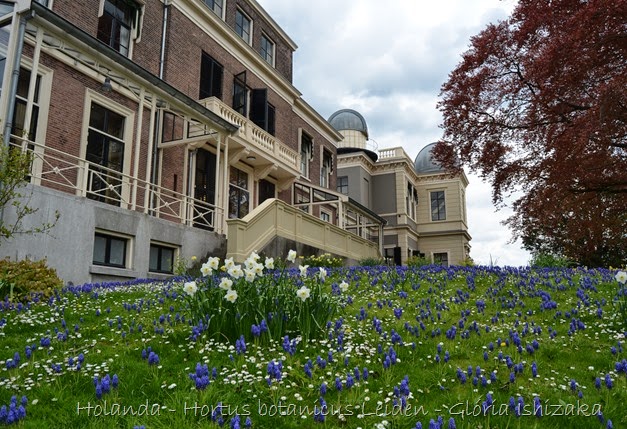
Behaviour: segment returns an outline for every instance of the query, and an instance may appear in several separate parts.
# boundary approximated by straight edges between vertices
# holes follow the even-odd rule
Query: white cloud
[[[294,83],[308,103],[326,118],[339,109],[352,108],[360,112],[367,121],[370,137],[378,143],[379,148],[402,146],[412,158],[427,144],[441,138],[439,126],[442,117],[436,108],[440,88],[469,45],[470,39],[489,23],[506,18],[515,5],[515,0],[443,0],[439,2],[419,2],[415,0],[319,0],[315,2],[287,0],[257,0],[299,46],[294,55]],[[477,262],[485,264],[496,261],[500,265],[525,265],[529,259],[528,253],[520,249],[520,244],[507,244],[512,234],[499,223],[509,216],[507,208],[496,211],[491,202],[490,188],[477,177],[469,174],[470,183],[467,194],[470,233],[473,237],[471,254]]]

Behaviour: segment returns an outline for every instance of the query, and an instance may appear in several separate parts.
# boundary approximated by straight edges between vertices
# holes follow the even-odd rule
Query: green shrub
[[[53,268],[48,267],[45,260],[36,261],[24,260],[16,262],[5,259],[0,261],[0,298],[5,299],[7,296],[12,302],[28,300],[33,294],[41,294],[45,299],[53,294],[55,289],[62,286],[62,282]]]
[[[407,266],[412,267],[420,267],[428,265],[431,265],[432,263],[427,257],[423,256],[421,257],[417,256],[413,256],[407,260]]]
[[[530,262],[530,266],[536,268],[564,268],[569,267],[573,265],[572,261],[565,257],[548,253],[538,253],[533,255]]]
[[[377,266],[386,265],[386,263],[384,259],[372,257],[368,257],[370,258],[365,258],[358,261],[360,262],[358,262],[360,266]]]
[[[342,258],[337,257],[333,258],[330,254],[326,253],[318,256],[316,255],[308,256],[303,259],[303,265],[307,265],[311,267],[337,268],[344,265]]]

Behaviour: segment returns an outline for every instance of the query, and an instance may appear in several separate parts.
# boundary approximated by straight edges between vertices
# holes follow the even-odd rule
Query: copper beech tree
[[[471,46],[443,86],[438,107],[443,114],[444,137],[434,150],[435,159],[451,170],[465,165],[491,183],[495,205],[503,204],[505,197],[514,196],[513,214],[505,223],[532,253],[550,253],[560,255],[589,266],[618,265],[627,263],[627,0],[521,0],[508,20],[492,24],[471,39]]]

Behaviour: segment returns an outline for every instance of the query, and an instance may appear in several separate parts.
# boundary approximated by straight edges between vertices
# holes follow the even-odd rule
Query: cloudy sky
[[[468,47],[470,37],[484,28],[487,23],[506,18],[515,5],[514,0],[443,0],[437,1],[415,0],[257,0],[298,45],[294,58],[294,83],[306,101],[326,118],[339,109],[351,108],[360,112],[367,121],[370,138],[377,142],[379,148],[402,146],[413,159],[423,146],[440,138],[443,133],[439,127],[441,116],[436,108],[440,87]],[[470,183],[467,192],[467,200],[472,249],[470,254],[477,263],[519,266],[528,264],[530,257],[517,243],[509,244],[511,232],[499,223],[508,216],[508,208],[496,210],[491,202],[490,187],[468,171]]]

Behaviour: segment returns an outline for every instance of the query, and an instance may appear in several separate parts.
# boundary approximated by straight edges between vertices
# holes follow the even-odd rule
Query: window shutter
[[[252,91],[250,115],[250,120],[254,122],[258,126],[267,131],[268,125],[268,114],[267,91],[266,87],[261,89],[253,89]]]

